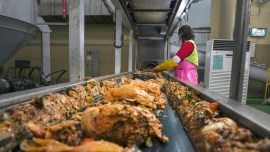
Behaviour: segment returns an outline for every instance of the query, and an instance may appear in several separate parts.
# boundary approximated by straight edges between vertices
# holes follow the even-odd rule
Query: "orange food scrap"
[[[215,111],[218,107],[219,103],[218,105],[218,102],[212,102],[211,104],[210,102],[209,108],[213,111]]]

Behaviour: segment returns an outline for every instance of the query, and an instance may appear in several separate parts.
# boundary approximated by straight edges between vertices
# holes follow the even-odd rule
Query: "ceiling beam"
[[[127,15],[120,3],[119,0],[102,0],[110,13],[113,12],[114,15],[115,13],[115,9],[121,9],[123,14],[122,16],[122,20],[123,24],[126,28],[132,30],[130,29],[134,29],[133,28],[130,16],[129,15],[128,13]]]
[[[185,14],[185,12],[186,14],[190,5],[193,1],[194,0],[177,0],[177,4],[175,5],[173,13],[172,14],[174,15],[172,15],[168,24],[168,31],[166,37],[166,38],[170,37],[170,36],[177,27],[179,23],[179,21]]]

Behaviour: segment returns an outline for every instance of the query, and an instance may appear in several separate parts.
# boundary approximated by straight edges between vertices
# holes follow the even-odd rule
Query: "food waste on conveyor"
[[[8,151],[17,148],[26,151],[105,151],[109,149],[112,151],[139,151],[141,146],[146,146],[150,148],[153,146],[153,138],[166,145],[171,140],[162,132],[163,127],[161,122],[156,117],[164,110],[168,102],[174,108],[182,122],[183,125],[193,144],[198,151],[209,152],[216,151],[241,152],[245,151],[252,152],[268,152],[270,149],[270,138],[259,138],[248,129],[239,126],[235,121],[230,118],[222,116],[222,112],[219,109],[219,103],[214,101],[205,101],[197,96],[197,92],[193,91],[177,82],[165,79],[159,72],[158,74],[145,71],[138,71],[121,76],[100,81],[93,79],[87,80],[86,85],[75,85],[67,89],[63,92],[54,93],[3,109],[0,114],[0,151]]]

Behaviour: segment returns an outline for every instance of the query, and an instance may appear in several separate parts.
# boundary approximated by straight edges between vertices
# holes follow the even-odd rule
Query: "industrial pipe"
[[[265,83],[267,78],[267,68],[265,66],[258,64],[254,63],[250,63],[250,68],[249,75],[250,79],[251,79]],[[270,81],[270,76],[268,78]]]
[[[67,15],[66,8],[66,0],[62,0],[62,15],[65,20]]]

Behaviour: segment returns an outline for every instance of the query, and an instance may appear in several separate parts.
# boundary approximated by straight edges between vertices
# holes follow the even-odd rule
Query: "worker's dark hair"
[[[188,25],[185,25],[181,26],[178,30],[178,36],[180,36],[182,41],[183,44],[186,40],[194,40],[194,36],[195,38],[192,28]]]

